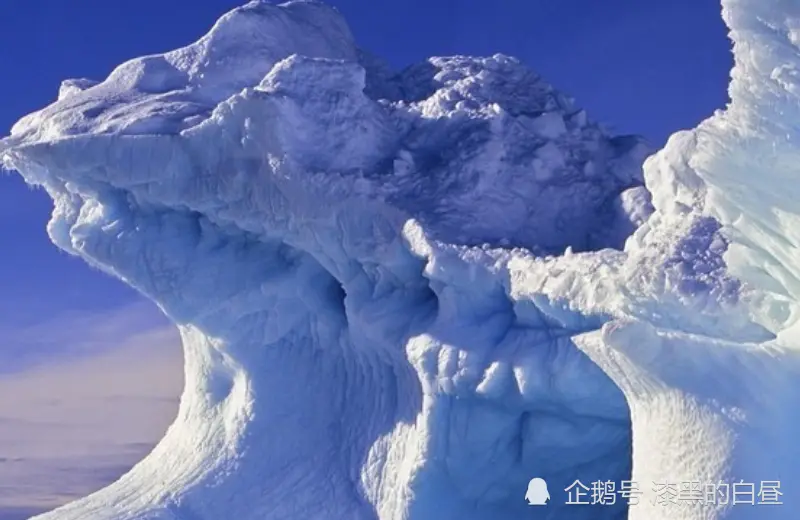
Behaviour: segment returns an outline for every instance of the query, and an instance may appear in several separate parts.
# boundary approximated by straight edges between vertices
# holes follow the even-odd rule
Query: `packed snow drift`
[[[569,100],[512,57],[437,57],[396,74],[357,46],[338,12],[318,2],[296,1],[278,5],[256,0],[224,16],[204,38],[182,49],[126,62],[103,81],[66,80],[55,103],[21,120],[0,144],[3,164],[48,192],[56,204],[48,230],[54,244],[131,285],[155,301],[180,329],[186,354],[186,384],[178,417],[154,452],[112,486],[43,516],[41,520],[421,520],[592,519],[794,519],[800,499],[797,326],[800,285],[800,133],[800,7],[789,0],[723,0],[737,55],[729,107],[690,132],[680,133],[641,166],[649,151],[638,137],[608,135]],[[662,504],[653,482],[780,482],[784,505],[744,506],[694,502]],[[563,491],[576,481],[639,482],[638,504],[568,505]],[[525,493],[532,478],[546,479],[551,499],[546,507],[529,507]]]

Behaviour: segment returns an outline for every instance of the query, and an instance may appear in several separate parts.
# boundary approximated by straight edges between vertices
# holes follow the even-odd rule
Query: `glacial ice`
[[[692,131],[678,133],[653,157],[638,137],[610,137],[568,98],[508,56],[434,58],[396,74],[357,46],[337,11],[311,0],[274,5],[256,0],[224,16],[204,38],[180,50],[125,62],[104,81],[68,80],[51,106],[22,119],[0,144],[3,164],[48,191],[55,204],[48,234],[58,247],[121,279],[154,300],[177,325],[184,341],[186,385],[177,419],[153,453],[110,487],[39,518],[43,520],[360,519],[367,520],[574,519],[691,520],[794,518],[799,490],[796,406],[800,403],[797,322],[800,287],[800,186],[797,182],[800,108],[800,7],[791,0],[722,0],[736,55],[730,105]],[[781,481],[784,506],[657,506],[649,483],[693,481]],[[574,481],[640,481],[644,494],[636,506],[567,506],[558,494]],[[523,500],[529,479],[546,478],[554,501],[534,511]]]

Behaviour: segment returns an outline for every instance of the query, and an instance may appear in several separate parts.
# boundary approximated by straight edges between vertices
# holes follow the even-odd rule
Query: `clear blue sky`
[[[360,44],[399,68],[432,55],[505,53],[519,57],[556,86],[577,98],[593,117],[624,133],[641,133],[658,145],[673,131],[691,127],[727,101],[726,88],[731,61],[729,47],[717,0],[406,0],[391,2],[371,0],[330,0],[343,12]],[[100,0],[4,0],[0,6],[0,19],[6,21],[0,35],[0,100],[0,130],[5,134],[17,118],[54,100],[61,79],[72,77],[104,78],[121,61],[140,55],[168,50],[193,41],[207,30],[219,15],[240,3],[234,0],[139,0],[127,2]],[[19,356],[39,356],[35,349],[19,342],[15,330],[24,324],[36,324],[75,311],[94,312],[124,305],[135,299],[130,290],[62,254],[49,244],[44,230],[51,205],[43,193],[32,192],[14,177],[0,177],[0,347]]]

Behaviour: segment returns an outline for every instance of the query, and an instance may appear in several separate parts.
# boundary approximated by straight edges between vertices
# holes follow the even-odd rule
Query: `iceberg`
[[[722,0],[737,59],[730,89],[732,103],[693,130],[676,134],[655,156],[637,136],[610,136],[570,100],[512,57],[436,57],[396,74],[357,45],[337,11],[314,0],[276,4],[255,0],[223,16],[208,34],[188,47],[123,63],[101,82],[81,78],[64,82],[55,103],[20,120],[0,145],[3,165],[49,193],[55,203],[48,233],[55,245],[131,285],[156,303],[178,328],[184,344],[186,384],[177,418],[155,450],[118,481],[93,495],[36,518],[44,520],[333,520],[498,520],[528,518],[528,481],[545,479],[552,497],[537,519],[719,520],[794,518],[800,490],[799,422],[791,414],[800,402],[797,321],[800,296],[800,156],[800,8],[788,0]],[[772,504],[754,490],[757,506],[693,500],[669,504],[653,483],[779,483],[785,505]],[[636,499],[586,507],[566,504],[562,492],[575,482],[638,482]]]

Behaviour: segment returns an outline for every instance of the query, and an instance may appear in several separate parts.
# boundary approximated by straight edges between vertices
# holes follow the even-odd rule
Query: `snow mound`
[[[186,385],[178,418],[154,452],[116,483],[41,519],[217,520],[222,519],[516,519],[531,514],[523,498],[531,477],[547,479],[553,499],[538,519],[766,519],[761,508],[654,505],[651,481],[781,480],[786,499],[800,496],[795,441],[800,431],[790,412],[797,403],[798,218],[796,184],[797,117],[798,8],[780,0],[724,0],[725,14],[737,46],[731,106],[690,132],[677,135],[640,170],[648,150],[635,136],[611,137],[561,94],[511,57],[437,57],[395,75],[358,47],[335,10],[316,2],[250,3],[226,15],[198,42],[170,53],[133,60],[118,67],[105,81],[71,80],[63,84],[56,103],[21,120],[0,144],[4,165],[46,189],[56,203],[48,230],[55,245],[124,281],[154,300],[179,327],[186,352]],[[644,494],[638,506],[568,507],[562,490],[574,482],[632,480],[640,481]],[[770,508],[768,518],[790,518],[795,508]]]

